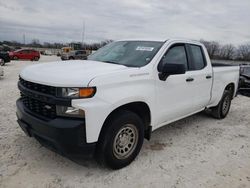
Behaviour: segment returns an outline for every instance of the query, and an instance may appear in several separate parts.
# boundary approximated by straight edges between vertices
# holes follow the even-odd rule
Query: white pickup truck
[[[19,124],[26,134],[35,138],[41,143],[68,157],[87,155],[95,156],[98,161],[114,169],[122,168],[132,162],[138,154],[142,146],[144,138],[150,139],[151,132],[163,126],[201,111],[209,109],[214,116],[219,119],[225,118],[229,111],[231,102],[237,91],[239,76],[239,66],[225,66],[221,64],[212,65],[205,47],[200,42],[172,39],[170,40],[123,40],[114,42],[107,45],[88,57],[88,60],[67,61],[63,63],[57,62],[33,65],[26,68],[21,72],[18,86],[21,92],[21,97],[17,101],[17,115]]]

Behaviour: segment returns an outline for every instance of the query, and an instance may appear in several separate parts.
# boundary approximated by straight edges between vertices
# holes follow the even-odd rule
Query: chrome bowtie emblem
[[[52,107],[48,105],[45,105],[44,108],[47,108],[45,109],[50,110]]]

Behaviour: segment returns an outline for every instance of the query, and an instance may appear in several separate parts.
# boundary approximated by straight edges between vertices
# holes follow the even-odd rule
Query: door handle
[[[213,77],[211,75],[207,75],[206,78],[207,79],[211,79]]]
[[[194,78],[190,78],[192,77],[188,78],[187,77],[186,82],[190,82],[194,81]]]

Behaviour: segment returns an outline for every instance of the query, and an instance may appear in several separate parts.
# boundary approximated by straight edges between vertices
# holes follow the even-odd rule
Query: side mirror
[[[164,81],[169,77],[167,76],[181,74],[185,74],[186,70],[185,65],[181,64],[176,64],[166,63],[161,69],[159,73],[159,79]]]

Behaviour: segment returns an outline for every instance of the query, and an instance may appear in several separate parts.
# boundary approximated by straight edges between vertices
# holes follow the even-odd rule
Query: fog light
[[[85,117],[85,113],[84,110],[79,109],[74,107],[60,106],[56,106],[56,111],[58,116],[70,117],[74,117],[83,118]]]

